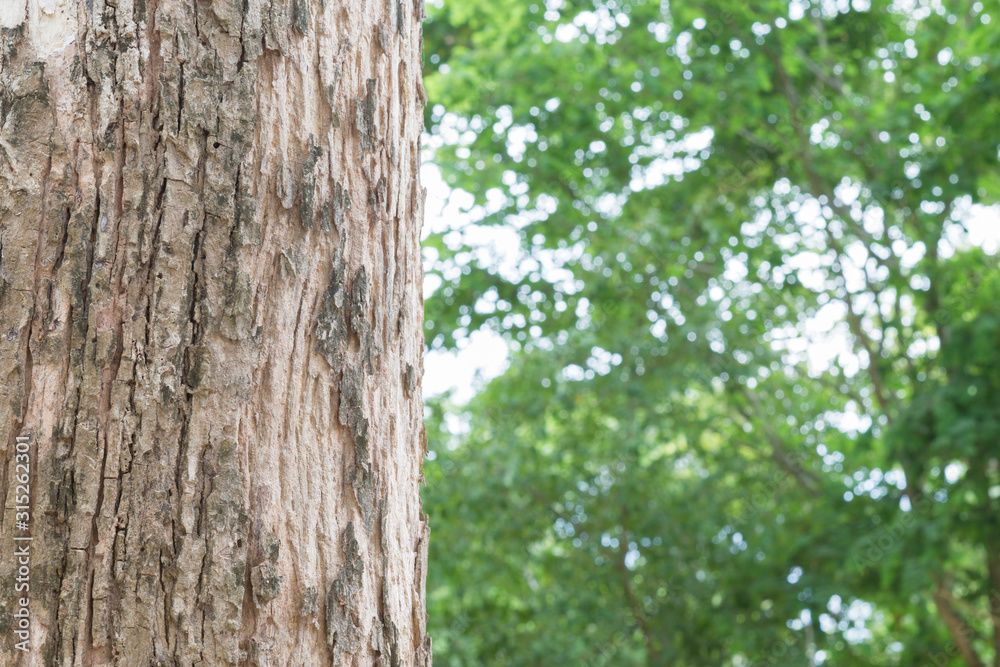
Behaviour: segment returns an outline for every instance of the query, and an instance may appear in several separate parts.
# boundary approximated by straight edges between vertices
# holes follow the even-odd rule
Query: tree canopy
[[[510,367],[465,405],[429,400],[426,507],[433,521],[427,600],[437,663],[443,665],[1000,665],[1000,281],[995,242],[1000,192],[1000,18],[981,2],[530,0],[446,0],[428,9],[425,49],[429,147],[449,186],[474,196],[470,222],[427,238],[424,255],[434,290],[427,303],[427,340],[433,349],[462,346],[471,332],[487,326],[505,337],[512,352]],[[500,266],[482,231],[514,229],[521,243],[516,260]]]

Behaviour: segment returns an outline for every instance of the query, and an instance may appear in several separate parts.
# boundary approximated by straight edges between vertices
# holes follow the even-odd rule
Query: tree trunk
[[[422,455],[422,274],[419,240],[424,192],[417,182],[424,96],[420,80],[421,0],[0,0],[0,422],[7,431],[0,482],[5,503],[0,534],[0,663],[7,665],[424,665],[430,662],[423,597],[427,534],[418,488]]]

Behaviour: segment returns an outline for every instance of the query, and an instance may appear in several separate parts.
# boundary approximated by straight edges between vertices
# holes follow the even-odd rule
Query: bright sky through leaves
[[[434,529],[427,595],[438,664],[731,665],[986,665],[1000,651],[1000,485],[1000,271],[996,254],[1000,233],[1000,32],[984,2],[780,2],[600,0],[447,0],[429,10],[425,43],[430,200],[425,249],[429,394],[426,504]]]

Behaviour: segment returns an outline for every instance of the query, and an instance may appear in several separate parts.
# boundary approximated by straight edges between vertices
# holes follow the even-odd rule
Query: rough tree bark
[[[421,396],[422,310],[419,234],[424,194],[417,181],[424,96],[420,78],[420,0],[0,0],[0,409],[0,423],[7,433],[0,482],[5,504],[0,532],[0,663],[7,665],[422,665],[430,663],[423,597],[427,534],[418,488],[423,449]],[[17,649],[18,564],[16,535],[30,533],[30,654]],[[17,528],[17,437],[30,438],[31,527]]]

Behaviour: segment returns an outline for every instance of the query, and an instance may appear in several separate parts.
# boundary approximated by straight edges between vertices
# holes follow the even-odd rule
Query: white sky
[[[472,332],[464,349],[455,352],[433,351],[426,352],[424,364],[423,393],[426,398],[454,391],[453,399],[463,404],[471,398],[478,387],[503,373],[507,365],[508,349],[502,337],[490,330]],[[424,236],[449,229],[457,229],[470,222],[470,215],[462,211],[472,202],[471,196],[450,197],[451,191],[441,177],[439,168],[426,162],[421,171],[421,181],[428,191],[425,206]],[[492,242],[500,258],[508,258],[516,254],[520,245],[518,235],[510,229],[495,229]],[[437,286],[428,278],[424,286],[425,297],[429,295]]]

